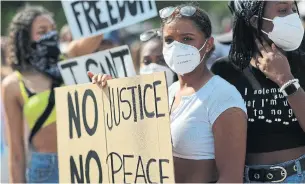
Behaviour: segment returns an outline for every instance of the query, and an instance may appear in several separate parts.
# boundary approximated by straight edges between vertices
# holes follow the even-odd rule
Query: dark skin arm
[[[286,56],[272,43],[271,48],[268,43],[263,39],[262,43],[256,39],[256,43],[258,48],[260,52],[256,59],[256,65],[263,73],[280,87],[290,80],[295,79],[291,71],[289,63]],[[305,131],[305,93],[301,86],[297,92],[290,96],[286,97],[303,131]]]
[[[246,148],[247,121],[247,116],[245,112],[240,109],[236,108],[230,108],[224,112],[218,117],[213,126],[214,139],[215,151],[215,156],[216,164],[219,176],[218,183],[242,183],[243,181],[244,168],[245,164]]]

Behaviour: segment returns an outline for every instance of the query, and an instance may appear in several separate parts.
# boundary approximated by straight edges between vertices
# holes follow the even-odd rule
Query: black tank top
[[[276,151],[305,146],[305,133],[300,126],[298,121],[293,112],[287,100],[279,90],[279,86],[265,76],[262,72],[255,68],[251,68],[250,71],[257,80],[259,82],[260,88],[255,88],[249,77],[245,77],[245,73],[234,68],[227,58],[222,58],[215,63],[211,70],[215,74],[220,76],[229,82],[237,88],[243,97],[245,101],[247,109],[248,117],[247,146],[247,153],[259,153]],[[302,76],[298,78],[303,89],[304,89],[305,71],[305,67],[302,74]]]

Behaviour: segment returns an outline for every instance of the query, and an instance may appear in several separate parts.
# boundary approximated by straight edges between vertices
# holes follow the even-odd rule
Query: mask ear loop
[[[204,44],[199,50],[199,52],[204,48],[206,44],[209,39],[206,39],[205,43]],[[205,53],[200,61],[200,65],[201,63],[205,57],[206,55],[206,51]]]
[[[273,20],[271,19],[262,17],[262,19],[268,21],[273,22]],[[261,30],[262,32],[268,36],[269,33],[268,33],[262,29]],[[256,16],[255,14],[254,16],[258,18],[257,14]]]

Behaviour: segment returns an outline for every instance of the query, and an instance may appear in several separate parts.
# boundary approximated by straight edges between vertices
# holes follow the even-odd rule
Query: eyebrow
[[[283,4],[287,5],[289,3],[284,1],[280,1],[276,3],[278,5]]]
[[[192,33],[183,33],[179,35],[185,36],[189,35],[196,36]]]

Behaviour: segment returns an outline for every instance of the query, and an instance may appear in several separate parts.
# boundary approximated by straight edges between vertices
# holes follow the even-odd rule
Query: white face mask
[[[184,74],[192,72],[202,61],[204,59],[205,55],[200,60],[200,50],[204,47],[207,42],[207,40],[206,40],[203,46],[198,50],[197,48],[190,45],[184,44],[177,41],[173,41],[171,44],[163,46],[163,55],[166,62],[169,67],[175,72],[179,75],[184,75]]]
[[[174,75],[175,75],[173,71],[168,68],[168,67],[160,65],[155,63],[151,63],[151,64],[143,66],[142,68],[141,66],[140,72],[141,76],[143,74],[150,74],[156,72],[161,72],[165,71],[166,73],[167,85],[170,86],[174,81]]]
[[[267,18],[262,18],[265,20],[273,22],[274,26],[272,31],[268,33],[263,30],[261,31],[264,33],[275,43],[275,45],[281,48],[285,51],[292,51],[298,49],[302,41],[304,33],[304,28],[302,24],[302,22],[298,14],[297,13],[293,13],[293,14],[283,17],[276,17],[272,20]]]

